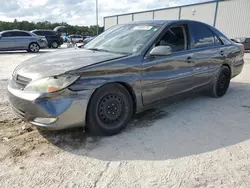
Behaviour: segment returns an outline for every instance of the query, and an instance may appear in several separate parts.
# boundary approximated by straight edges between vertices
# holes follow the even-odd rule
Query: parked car
[[[101,135],[115,135],[125,128],[133,115],[151,107],[165,99],[180,94],[197,90],[207,91],[211,96],[217,98],[221,97],[227,92],[231,79],[241,73],[244,63],[243,45],[234,43],[219,31],[211,26],[200,22],[180,20],[172,21],[162,21],[152,20],[132,22],[128,24],[114,26],[98,36],[86,45],[84,49],[80,48],[73,48],[62,51],[53,52],[30,59],[20,64],[15,70],[9,82],[8,89],[9,100],[15,113],[35,125],[49,129],[62,129],[79,126],[87,126],[91,132]]]
[[[85,45],[89,42],[95,38],[96,37],[87,37],[83,40],[83,44],[79,45],[78,48],[84,48]]]
[[[95,36],[93,37],[86,37],[83,41],[84,44],[86,44],[95,38]]]
[[[242,38],[236,38],[235,40],[240,43],[244,45],[245,50],[250,50],[250,36],[249,38],[245,37],[240,37]]]
[[[40,37],[34,34],[27,31],[17,30],[7,30],[9,31],[4,31],[0,32],[0,51],[4,51],[21,50],[27,50],[28,52],[32,52],[34,53],[39,52],[40,48],[46,48],[48,44],[46,38],[42,37]]]
[[[63,40],[57,32],[52,30],[35,30],[31,31],[31,33],[35,33],[37,35],[46,37],[46,38],[48,42],[48,47],[51,48],[57,48],[61,45],[63,44]]]
[[[229,39],[235,43],[241,43],[236,39]]]
[[[83,42],[84,38],[83,36],[79,35],[69,35],[69,39],[73,41],[72,42],[78,43],[79,42]]]

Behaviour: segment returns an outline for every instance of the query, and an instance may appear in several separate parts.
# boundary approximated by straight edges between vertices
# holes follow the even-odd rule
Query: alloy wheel
[[[30,51],[33,52],[38,52],[39,51],[39,47],[38,44],[34,43],[33,42],[30,46]]]

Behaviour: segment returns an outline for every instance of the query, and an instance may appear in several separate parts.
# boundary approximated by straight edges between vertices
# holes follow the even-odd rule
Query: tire
[[[34,53],[35,53],[39,52],[40,48],[40,47],[37,43],[33,42],[35,43],[31,43],[29,46],[29,49],[27,51]]]
[[[94,135],[98,135],[109,136],[117,134],[124,129],[132,117],[133,113],[133,105],[132,98],[129,92],[122,85],[118,84],[108,84],[103,86],[95,91],[95,92],[91,98],[88,106],[87,115],[87,127]]]
[[[59,43],[56,41],[54,41],[51,45],[51,47],[55,49],[59,47]]]
[[[231,77],[231,73],[230,69],[226,66],[222,66],[219,72],[214,81],[213,86],[211,90],[211,96],[215,98],[219,98],[225,95],[227,91],[230,84]]]

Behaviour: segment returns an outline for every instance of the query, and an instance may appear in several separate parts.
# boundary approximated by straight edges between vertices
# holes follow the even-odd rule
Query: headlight
[[[47,93],[58,91],[65,88],[70,85],[74,82],[79,78],[79,76],[67,75],[61,75],[59,76],[49,77],[34,81],[27,85],[24,90],[27,91],[33,91],[37,92],[42,93],[46,92]]]

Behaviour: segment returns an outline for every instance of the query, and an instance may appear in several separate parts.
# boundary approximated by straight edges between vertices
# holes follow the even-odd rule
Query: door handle
[[[191,63],[194,62],[192,57],[188,57],[186,60],[187,63]]]
[[[221,56],[225,56],[225,54],[223,50],[221,50],[220,53]]]

